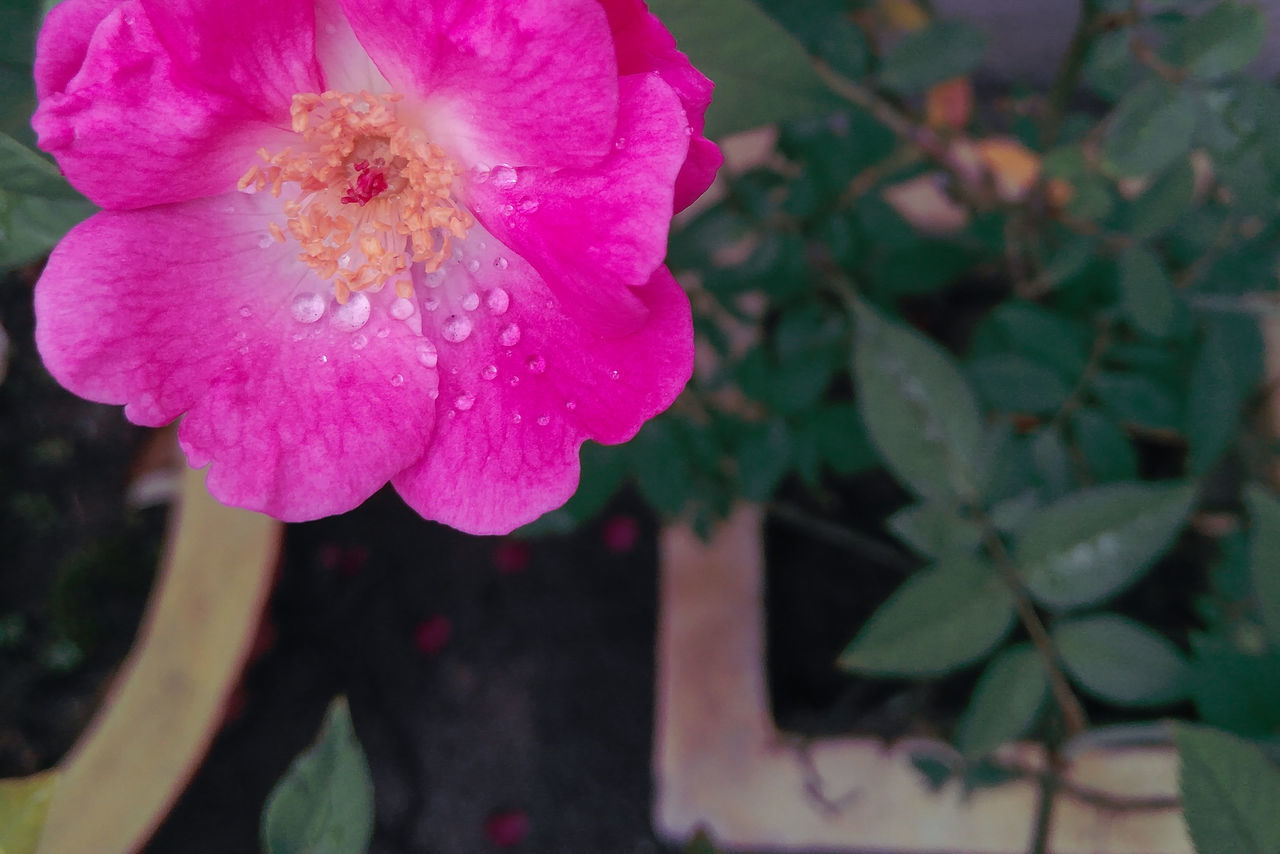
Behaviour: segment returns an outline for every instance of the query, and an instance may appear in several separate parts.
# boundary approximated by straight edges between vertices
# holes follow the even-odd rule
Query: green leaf
[[[1027,357],[1011,353],[976,358],[969,365],[968,374],[979,397],[989,409],[1007,413],[1034,414],[1055,412],[1070,395],[1070,389],[1054,370]]]
[[[1266,759],[1258,747],[1228,734],[1208,728],[1177,724],[1174,731],[1179,761],[1179,785],[1184,817],[1191,838],[1198,854],[1275,854],[1280,848],[1280,770]]]
[[[812,431],[819,452],[824,462],[837,474],[844,475],[855,474],[877,466],[878,456],[869,438],[862,418],[852,402],[825,406],[812,413],[807,428]]]
[[[1117,614],[1104,613],[1063,622],[1054,627],[1052,637],[1069,675],[1084,689],[1101,699],[1121,705],[1142,707],[1167,705],[1186,698],[1190,683],[1190,673],[1185,657],[1170,641],[1142,624]]]
[[[1193,474],[1203,474],[1235,440],[1246,404],[1256,389],[1262,368],[1263,348],[1258,325],[1253,317],[1218,316],[1204,319],[1205,333],[1192,365],[1187,394],[1186,431],[1189,444],[1188,469]]]
[[[1252,582],[1260,613],[1271,646],[1280,651],[1280,501],[1256,484],[1247,488],[1246,496],[1251,525],[1251,539],[1250,562]]]
[[[91,215],[96,208],[84,199],[46,199],[33,196],[13,195],[0,192],[0,270],[33,261],[45,254],[76,224]]]
[[[1175,223],[1192,205],[1194,197],[1194,174],[1188,159],[1177,162],[1153,181],[1145,191],[1128,205],[1126,213],[1127,231],[1136,238],[1143,239],[1155,236]]]
[[[881,83],[886,87],[904,92],[918,92],[945,80],[970,74],[980,63],[985,51],[986,41],[984,34],[973,26],[957,21],[935,20],[924,28],[907,34],[884,56],[879,75]]]
[[[1222,640],[1202,635],[1192,635],[1191,643],[1193,653],[1191,694],[1199,716],[1205,723],[1226,728],[1238,734],[1262,737],[1280,729],[1280,654],[1273,652],[1261,655],[1248,654],[1233,648]]]
[[[1101,602],[1135,581],[1173,541],[1190,510],[1195,493],[1192,485],[1166,484],[1116,483],[1078,491],[1036,512],[1018,532],[1013,549],[1014,559],[1024,576],[1027,590],[1039,603],[1058,612]]]
[[[1160,261],[1150,250],[1140,246],[1132,246],[1119,256],[1119,280],[1122,307],[1135,328],[1144,334],[1159,338],[1165,337],[1170,333],[1173,323],[1175,307],[1172,282]]]
[[[680,513],[689,499],[693,484],[693,472],[689,452],[682,441],[674,418],[657,418],[645,425],[627,447],[637,484],[643,497],[663,515],[674,517]]]
[[[976,661],[990,653],[1007,634],[1014,620],[1013,596],[988,563],[975,555],[945,558],[932,568],[918,573],[898,588],[876,612],[839,657],[837,666],[852,672],[884,676],[915,677],[939,676]]]
[[[974,466],[982,441],[982,422],[972,392],[949,355],[920,334],[882,318],[861,301],[856,308],[857,322],[853,366],[859,404],[870,437],[894,475],[921,497],[955,497],[967,502],[975,496],[978,479]]]
[[[975,357],[993,355],[1010,350],[1057,370],[1062,379],[1074,383],[1086,368],[1090,347],[1090,332],[1086,327],[1034,303],[1009,299],[983,319],[975,333],[972,351]]]
[[[939,501],[928,501],[901,509],[892,515],[887,521],[888,528],[900,539],[922,556],[935,559],[951,555],[956,556],[973,552],[982,543],[983,533],[981,526],[974,520],[963,515],[954,505]]]
[[[778,417],[766,423],[748,425],[737,449],[736,459],[740,489],[743,497],[752,501],[767,501],[791,465],[792,441],[785,422]]]
[[[979,759],[1003,744],[1025,735],[1034,725],[1045,705],[1048,694],[1048,682],[1040,656],[1030,645],[1021,644],[1005,650],[995,657],[983,672],[956,730],[956,747],[969,759]]]
[[[1150,378],[1141,374],[1101,371],[1091,380],[1090,387],[1094,395],[1112,415],[1122,423],[1152,429],[1179,430],[1180,420],[1177,403],[1169,392]]]
[[[0,189],[18,194],[60,199],[84,199],[81,195],[68,184],[54,164],[6,134],[0,133]]]
[[[1096,482],[1105,483],[1136,479],[1138,472],[1137,456],[1132,443],[1125,432],[1113,421],[1098,410],[1091,408],[1082,408],[1071,416],[1071,427],[1074,440]]]
[[[1244,70],[1263,47],[1266,31],[1266,22],[1263,11],[1254,4],[1238,2],[1222,2],[1198,18],[1187,20],[1177,31],[1168,48],[1168,55],[1173,63],[1183,68],[1194,77],[1212,79]]]
[[[356,738],[345,698],[339,697],[330,704],[317,743],[294,759],[287,773],[272,790],[264,809],[261,829],[263,846],[267,854],[364,854],[374,828],[373,784],[364,754]]]
[[[701,71],[716,82],[716,93],[707,115],[707,134],[717,137],[763,125],[833,109],[840,104],[827,90],[801,45],[759,7],[748,0],[653,0],[648,6],[676,37],[678,45]]]
[[[1182,89],[1156,79],[1132,89],[1119,103],[1109,122],[1103,145],[1104,158],[1118,174],[1126,176],[1142,176],[1161,172],[1189,152],[1197,122],[1197,109],[1195,99]]]
[[[1118,101],[1133,85],[1138,76],[1138,67],[1133,55],[1131,44],[1133,34],[1129,28],[1121,28],[1099,34],[1092,44],[1083,66],[1083,76],[1090,88],[1109,101]]]
[[[35,854],[42,833],[50,799],[57,780],[57,772],[47,771],[29,777],[0,780],[0,854]]]

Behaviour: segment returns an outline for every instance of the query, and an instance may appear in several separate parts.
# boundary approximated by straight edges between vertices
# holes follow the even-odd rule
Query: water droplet
[[[482,377],[486,380],[492,380],[497,376],[498,372],[497,365],[487,365],[482,372]]]
[[[423,277],[423,281],[426,286],[430,288],[435,288],[440,286],[446,277],[444,271],[437,270]]]
[[[467,262],[466,267],[469,272],[474,273],[478,271],[480,267],[480,263],[478,259],[473,258]]]
[[[521,212],[530,213],[537,211],[540,203],[535,199],[527,198],[520,203],[519,208]]]
[[[615,149],[621,150],[625,147],[626,143],[626,138],[619,136],[615,141],[614,145]]]
[[[538,426],[545,426],[549,424],[550,420],[550,416],[544,414],[537,419]]]
[[[475,396],[468,394],[461,394],[455,399],[454,404],[456,408],[461,411],[466,411],[472,408],[475,402]]]
[[[478,166],[473,173],[475,182],[479,184],[485,183],[489,180],[490,174],[489,170]]]
[[[396,373],[390,378],[390,382],[393,387],[399,387],[404,384],[405,380],[402,374]]]
[[[236,332],[235,339],[238,342],[243,342],[248,339],[248,335],[244,331]]]
[[[334,303],[330,315],[330,322],[333,327],[341,331],[351,332],[360,329],[368,322],[371,311],[371,305],[367,296],[361,292],[356,292],[351,294],[345,304]]]
[[[567,400],[565,404],[566,409],[571,410],[569,411],[575,410],[577,405],[575,401],[571,400]]]
[[[349,268],[352,261],[352,255],[349,253],[344,253],[338,260],[339,266],[345,268]]]
[[[425,311],[433,312],[440,307],[440,300],[434,297],[430,297],[423,300],[422,306]]]
[[[487,293],[486,298],[486,306],[489,311],[496,316],[500,316],[508,310],[510,302],[509,294],[502,288],[494,288]]]
[[[534,374],[542,374],[546,369],[546,359],[540,355],[534,355],[529,357],[526,364],[529,371]]]
[[[318,321],[324,314],[326,307],[326,299],[317,293],[306,292],[296,295],[292,302],[290,311],[293,318],[299,322],[309,324]]]
[[[319,356],[319,362],[323,364],[328,362],[328,356],[323,354]]]
[[[253,312],[249,306],[246,305],[239,308],[239,315],[243,318],[248,318],[252,316]]]
[[[266,249],[272,246],[275,242],[273,238],[268,234],[261,237],[258,241],[259,248]]]
[[[398,320],[406,320],[414,314],[415,310],[414,304],[411,300],[401,297],[397,297],[390,305],[389,312],[392,317]]]
[[[416,349],[418,360],[426,367],[431,368],[435,368],[438,362],[438,352],[436,347],[429,341],[424,341],[419,343]]]
[[[505,270],[508,268],[509,264],[508,260],[502,256],[497,256],[493,263],[494,267],[499,270]]]
[[[474,311],[479,305],[480,299],[479,294],[473,291],[467,294],[462,301],[462,307],[467,311]]]
[[[432,401],[436,400],[439,396],[439,391],[437,388],[433,388],[428,392],[428,396]]]
[[[512,423],[516,424],[520,424],[522,420],[522,416],[518,413],[514,413],[512,417]]]
[[[512,375],[508,381],[510,386],[515,387],[520,384],[520,377],[517,375]]]
[[[489,179],[495,187],[502,189],[514,186],[518,180],[518,175],[515,169],[508,165],[502,164],[494,167],[490,172]]]
[[[453,343],[459,343],[467,339],[472,331],[472,321],[464,315],[451,315],[445,321],[442,327],[442,334],[446,341]]]
[[[610,379],[615,380],[619,379],[621,373],[617,370],[610,371]]]
[[[500,336],[500,341],[503,346],[513,346],[519,342],[521,336],[521,332],[517,324],[511,323],[502,329]]]
[[[362,333],[353,336],[351,344],[353,349],[358,350],[364,349],[368,343],[367,337]]]
[[[243,355],[247,355],[251,349],[247,346],[243,346],[238,349],[239,354]]]
[[[501,212],[505,217],[509,217],[513,214],[515,210],[514,205],[510,204],[505,204],[500,208]]]
[[[389,328],[385,327],[382,327],[377,330],[376,335],[379,339],[384,339],[389,336],[390,332]]]

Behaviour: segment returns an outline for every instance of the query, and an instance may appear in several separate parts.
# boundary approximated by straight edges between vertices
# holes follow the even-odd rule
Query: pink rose
[[[63,385],[87,398],[121,405],[136,424],[160,425],[184,415],[179,438],[192,466],[209,466],[208,486],[220,500],[292,521],[353,509],[388,480],[420,514],[477,534],[508,531],[563,503],[577,487],[581,442],[621,443],[672,402],[690,376],[693,346],[689,303],[663,264],[670,218],[707,188],[722,158],[701,131],[711,89],[640,0],[368,0],[254,3],[201,0],[65,0],[50,13],[38,44],[36,130],[71,182],[104,210],[70,232],[53,253],[36,291],[37,340],[47,367]]]

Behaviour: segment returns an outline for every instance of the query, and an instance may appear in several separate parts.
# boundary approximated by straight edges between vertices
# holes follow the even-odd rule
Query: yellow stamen
[[[413,289],[406,274],[410,264],[420,263],[427,272],[434,271],[451,255],[452,241],[464,239],[475,218],[452,198],[452,184],[459,168],[419,130],[400,123],[395,106],[401,95],[331,92],[295,94],[291,106],[292,127],[305,144],[273,154],[263,147],[256,152],[265,164],[253,164],[236,183],[240,191],[269,191],[280,198],[286,184],[297,184],[298,195],[284,203],[285,229],[271,222],[270,235],[280,243],[291,237],[300,244],[299,258],[323,278],[332,279],[337,300],[344,304],[351,292],[379,287],[394,277],[397,296],[410,297]]]

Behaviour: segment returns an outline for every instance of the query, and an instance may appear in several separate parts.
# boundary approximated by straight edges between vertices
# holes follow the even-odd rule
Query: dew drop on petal
[[[489,179],[496,188],[508,188],[515,185],[518,180],[518,175],[515,169],[505,164],[501,164],[494,167],[489,174]]]
[[[395,373],[390,379],[390,382],[393,387],[399,387],[403,385],[405,381],[403,375],[399,373]]]
[[[626,144],[626,138],[621,136],[615,140],[614,148],[620,150],[624,148]]]
[[[460,395],[455,399],[454,404],[456,408],[461,411],[466,411],[471,409],[475,402],[475,396],[465,393]]]
[[[576,401],[572,400],[565,401],[565,408],[571,411],[576,409]]]
[[[445,340],[451,343],[460,343],[468,338],[472,331],[472,321],[464,315],[451,315],[445,321],[442,327],[441,333]]]
[[[501,287],[490,290],[486,296],[486,307],[494,316],[500,316],[506,312],[510,303],[510,298],[508,293]]]
[[[462,301],[462,307],[467,311],[474,311],[479,305],[480,299],[479,294],[473,291],[467,294]]]
[[[429,368],[435,368],[438,362],[438,352],[436,347],[429,341],[425,341],[418,344],[416,349],[417,357],[420,363]]]
[[[499,270],[506,270],[510,264],[504,256],[499,256],[494,259],[493,266]]]
[[[524,213],[532,213],[538,210],[539,206],[539,202],[535,199],[530,198],[526,198],[519,204],[519,210]]]
[[[610,379],[615,380],[619,379],[621,373],[617,370],[612,370],[610,373]]]
[[[513,346],[519,342],[521,336],[521,332],[517,324],[511,323],[502,329],[500,336],[500,341],[503,346]]]
[[[485,367],[482,372],[482,377],[486,380],[492,380],[497,376],[498,372],[497,366],[492,364]]]
[[[392,317],[398,320],[406,320],[414,314],[415,310],[414,304],[411,300],[401,297],[397,297],[391,304],[389,308],[389,312]]]
[[[323,354],[319,356],[319,363],[323,364],[328,362],[328,356]]]
[[[480,267],[480,263],[478,259],[473,258],[467,262],[466,267],[469,272],[474,273],[478,271]]]
[[[368,345],[368,338],[362,333],[355,335],[352,339],[352,348],[356,350],[362,350]]]
[[[361,292],[356,292],[351,294],[345,304],[335,303],[331,311],[330,322],[333,327],[341,331],[355,331],[361,328],[368,322],[371,311],[371,305],[367,296]]]
[[[268,234],[260,238],[258,242],[259,248],[266,249],[272,246],[276,241]]]
[[[522,416],[518,413],[514,413],[512,417],[512,423],[516,424],[520,424],[522,420]]]
[[[433,297],[423,299],[422,307],[427,311],[434,311],[440,307],[440,299]]]
[[[302,323],[309,324],[318,321],[324,314],[326,307],[326,299],[317,293],[307,292],[298,294],[292,301],[290,311],[293,318]]]
[[[239,308],[239,315],[243,318],[248,318],[252,316],[252,309],[246,305]]]
[[[429,288],[437,288],[442,284],[446,276],[443,271],[438,270],[426,275],[423,279],[424,283]]]
[[[384,326],[377,330],[376,335],[379,339],[384,339],[389,336],[390,332],[389,328]]]
[[[550,415],[541,415],[537,420],[538,426],[545,426],[549,424],[550,420]]]
[[[512,375],[508,381],[510,386],[515,387],[520,384],[520,377],[517,375]]]
[[[545,372],[546,368],[546,359],[540,355],[534,355],[529,357],[526,364],[529,371],[534,374],[541,374]]]
[[[501,212],[504,216],[509,217],[514,213],[515,209],[514,205],[510,204],[505,204],[500,208]]]

